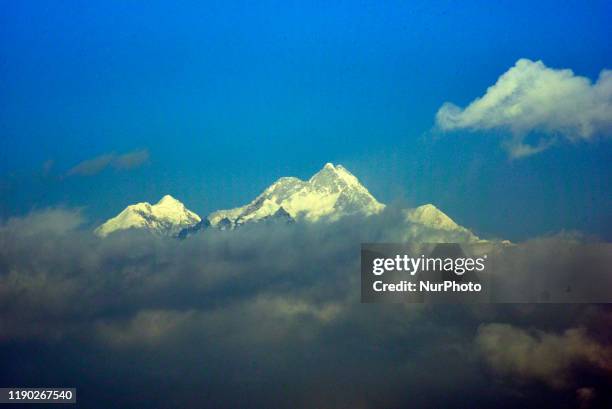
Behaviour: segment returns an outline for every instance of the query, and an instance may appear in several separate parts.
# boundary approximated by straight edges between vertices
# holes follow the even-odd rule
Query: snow
[[[448,216],[432,204],[426,204],[416,208],[403,210],[407,221],[413,224],[410,229],[417,235],[423,227],[440,232],[445,232],[452,233],[461,237],[456,241],[481,242],[486,242],[480,239],[465,227],[459,225]],[[432,239],[432,242],[437,241]]]
[[[110,219],[95,230],[95,233],[103,237],[116,231],[134,228],[148,230],[156,234],[174,236],[184,228],[198,223],[201,219],[198,215],[186,208],[182,202],[169,195],[165,195],[157,204],[153,205],[147,202],[138,203],[127,207],[115,217]]]
[[[283,177],[271,185],[250,203],[242,207],[214,212],[208,217],[213,226],[226,218],[235,225],[248,221],[256,221],[273,215],[281,207],[285,209],[291,217],[297,220],[304,220],[312,222],[325,218],[332,220],[336,220],[348,214],[356,214],[371,215],[379,212],[384,208],[384,204],[379,203],[359,181],[358,179],[342,166],[328,163],[307,181],[292,177]]]
[[[244,206],[214,212],[207,217],[206,225],[228,228],[234,228],[245,223],[267,220],[277,217],[294,221],[316,222],[321,221],[335,221],[347,215],[373,215],[382,211],[386,206],[377,201],[355,176],[341,165],[326,163],[322,169],[306,181],[293,177],[282,177],[267,188],[251,202]],[[144,202],[131,205],[96,229],[95,233],[103,237],[115,231],[130,229],[143,229],[162,236],[177,236],[181,231],[195,227],[199,229],[200,217],[186,208],[184,204],[170,195],[165,195],[154,205]],[[448,216],[432,204],[426,204],[416,208],[404,210],[407,238],[427,237],[430,242],[446,241],[451,237],[459,241],[484,242],[469,230],[459,225]]]
[[[406,219],[414,223],[419,223],[434,228],[444,230],[457,230],[460,226],[444,213],[437,208],[432,204],[426,204],[413,209],[406,210]]]

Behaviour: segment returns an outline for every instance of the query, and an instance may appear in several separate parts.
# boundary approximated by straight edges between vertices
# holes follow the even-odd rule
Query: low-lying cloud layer
[[[520,59],[489,88],[484,95],[474,100],[465,109],[447,101],[438,111],[436,117],[436,124],[443,131],[465,130],[481,131],[496,130],[509,132],[512,136],[505,144],[511,156],[516,158],[531,155],[546,149],[558,140],[563,139],[571,141],[588,141],[598,136],[610,136],[612,129],[612,70],[603,69],[594,84],[588,78],[574,74],[572,70],[549,68],[541,61],[532,61],[528,59]],[[536,144],[525,142],[530,133],[537,133],[540,139]]]
[[[443,232],[418,229],[397,220],[400,213],[391,209],[368,219],[349,218],[332,224],[292,225],[253,225],[234,231],[208,231],[185,240],[163,239],[136,232],[119,233],[100,240],[83,227],[80,213],[69,210],[50,210],[7,221],[0,226],[0,378],[1,384],[49,384],[79,387],[79,400],[89,407],[340,407],[362,408],[415,406],[420,407],[540,407],[553,404],[596,405],[609,402],[610,370],[601,357],[610,354],[610,312],[606,307],[591,305],[483,305],[479,306],[369,305],[359,303],[359,243],[368,241],[387,242],[405,240],[407,230],[422,240],[442,238]]]

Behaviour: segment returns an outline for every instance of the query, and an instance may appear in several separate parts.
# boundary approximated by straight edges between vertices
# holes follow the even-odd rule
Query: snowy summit
[[[169,195],[165,195],[160,201],[153,205],[147,202],[138,203],[127,207],[115,217],[110,219],[96,229],[95,232],[98,236],[104,237],[113,232],[121,230],[134,229],[144,229],[163,236],[175,236],[183,229],[194,225],[200,222],[201,218],[196,214],[186,208],[184,204],[173,197]]]
[[[379,212],[384,208],[384,204],[379,203],[359,181],[358,179],[342,166],[328,163],[307,181],[292,177],[282,177],[266,189],[250,203],[244,206],[228,210],[222,210],[214,212],[208,218],[212,226],[217,226],[233,228],[248,222],[254,222],[275,217],[280,212],[284,217],[289,216],[295,220],[302,220],[311,222],[324,219],[329,221],[333,221],[347,215],[354,214],[371,215]]]

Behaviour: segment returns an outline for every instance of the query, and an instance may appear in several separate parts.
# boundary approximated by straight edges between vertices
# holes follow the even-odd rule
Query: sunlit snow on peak
[[[350,214],[357,214],[370,215],[380,212],[385,206],[376,200],[354,175],[340,165],[327,164],[307,181],[292,177],[282,177],[262,192],[257,198],[247,205],[234,209],[217,211],[209,216],[210,221],[213,226],[223,221],[229,222],[235,226],[251,221],[255,221],[273,216],[281,206],[292,218],[298,220],[315,221],[325,218],[329,220],[335,220]]]
[[[182,202],[169,195],[165,195],[160,201],[153,205],[147,202],[138,203],[127,207],[115,217],[110,219],[95,230],[96,235],[104,237],[111,233],[122,230],[133,229],[144,229],[163,236],[172,236],[176,235],[185,228],[196,224],[202,220],[198,215],[186,208]]]
[[[268,187],[247,205],[227,210],[216,211],[203,220],[196,214],[187,209],[182,202],[170,195],[164,195],[154,206],[147,202],[136,203],[127,207],[115,217],[110,219],[95,230],[96,234],[103,237],[115,231],[134,229],[146,230],[158,235],[184,238],[201,230],[211,227],[224,230],[255,222],[278,223],[292,223],[297,221],[312,222],[324,221],[332,222],[349,215],[371,216],[380,213],[386,206],[377,201],[352,173],[341,165],[327,163],[307,181],[294,177],[282,177]],[[410,237],[420,237],[425,231],[429,240],[444,241],[450,237],[460,241],[482,241],[469,230],[456,223],[448,216],[432,204],[427,204],[411,209],[405,209],[406,234]],[[431,235],[435,233],[441,236]]]

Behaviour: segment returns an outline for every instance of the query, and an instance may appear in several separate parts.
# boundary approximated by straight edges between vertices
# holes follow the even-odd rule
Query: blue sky
[[[280,176],[308,177],[329,161],[346,165],[384,203],[403,201],[410,205],[432,202],[461,223],[484,235],[519,239],[570,228],[610,238],[612,144],[605,132],[584,142],[563,141],[542,152],[522,159],[510,159],[501,145],[499,132],[462,130],[441,134],[433,131],[437,110],[447,101],[463,107],[479,97],[521,58],[543,61],[548,67],[569,69],[595,82],[601,70],[612,67],[610,2],[474,2],[458,7],[449,2],[296,2],[181,2],[22,2],[3,2],[0,23],[0,214],[2,218],[54,205],[82,206],[92,222],[109,218],[133,201],[157,201],[165,192],[174,195],[199,214],[244,204]],[[119,155],[146,149],[149,160],[128,169],[111,165],[93,176],[66,175],[79,162],[104,155]]]

